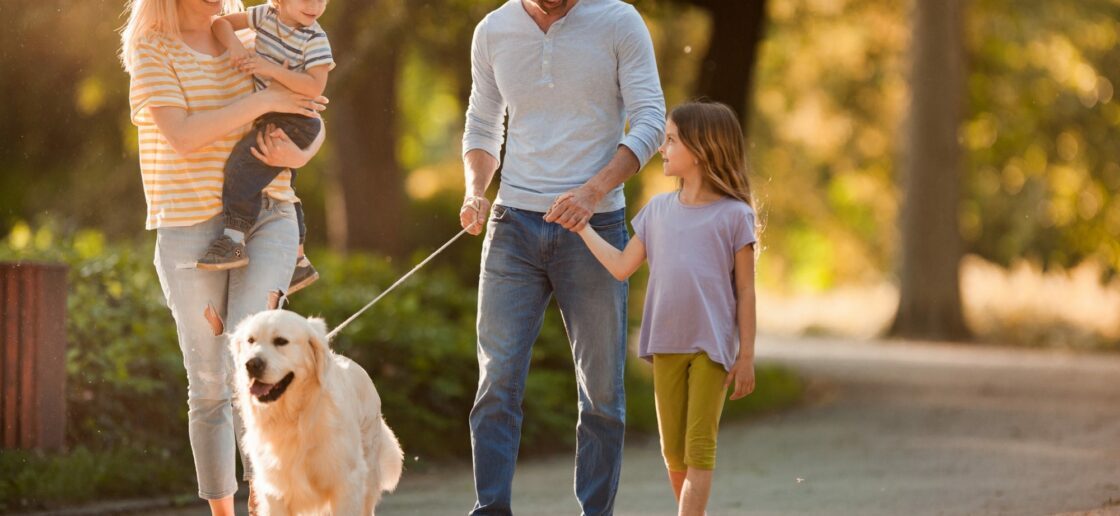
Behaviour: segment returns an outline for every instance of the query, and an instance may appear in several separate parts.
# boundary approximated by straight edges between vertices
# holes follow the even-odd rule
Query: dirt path
[[[1093,355],[936,345],[765,338],[758,344],[760,358],[797,368],[810,382],[810,396],[805,406],[777,415],[723,427],[720,438],[719,461],[710,514],[774,514],[855,515],[988,514],[1030,515],[1099,509],[1093,514],[1120,514],[1120,355]],[[466,514],[473,501],[470,469],[463,467],[406,476],[399,489],[380,505],[378,514]],[[656,442],[628,442],[616,513],[622,515],[675,514]],[[520,515],[579,514],[572,493],[571,457],[521,464],[515,482],[515,511]]]

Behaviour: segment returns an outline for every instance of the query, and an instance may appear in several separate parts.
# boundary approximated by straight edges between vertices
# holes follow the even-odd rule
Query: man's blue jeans
[[[538,337],[549,300],[555,294],[572,348],[578,392],[577,454],[575,464],[575,492],[585,515],[611,515],[620,473],[625,421],[624,369],[626,352],[626,327],[627,283],[616,280],[594,257],[578,235],[543,219],[543,214],[498,205],[493,208],[482,253],[477,325],[480,378],[475,403],[470,416],[476,493],[477,499],[472,515],[511,514],[511,488],[520,441],[523,396],[533,343]],[[623,249],[628,239],[624,210],[595,214],[589,222],[611,244]]]

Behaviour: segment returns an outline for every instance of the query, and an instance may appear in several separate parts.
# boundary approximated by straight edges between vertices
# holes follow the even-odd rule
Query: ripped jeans
[[[175,320],[179,342],[188,378],[188,409],[189,431],[201,499],[214,500],[233,495],[237,489],[235,466],[236,435],[240,434],[240,421],[232,407],[232,359],[225,335],[215,337],[203,314],[208,302],[223,316],[228,334],[245,317],[267,308],[269,293],[275,290],[287,290],[296,261],[298,234],[295,210],[292,203],[277,201],[265,196],[258,219],[245,238],[251,260],[248,266],[234,270],[209,272],[179,266],[193,263],[204,253],[211,241],[222,234],[224,227],[222,215],[192,226],[158,228],[154,262],[166,301]],[[246,478],[251,477],[248,462],[242,457]]]

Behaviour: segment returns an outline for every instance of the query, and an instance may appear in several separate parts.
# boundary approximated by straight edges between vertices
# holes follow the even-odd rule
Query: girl
[[[129,21],[122,31],[121,59],[130,76],[131,119],[138,128],[140,167],[147,204],[146,228],[156,230],[155,264],[167,303],[174,318],[188,380],[189,433],[201,497],[208,500],[213,514],[233,514],[233,496],[236,491],[234,414],[231,404],[231,358],[224,336],[214,336],[202,313],[212,303],[232,326],[248,315],[267,308],[270,291],[287,289],[294,270],[298,232],[289,172],[282,172],[265,190],[258,219],[245,237],[249,251],[262,258],[236,271],[217,273],[177,267],[183,263],[192,263],[223,230],[222,209],[223,166],[236,142],[248,132],[254,119],[272,111],[317,116],[327,102],[324,97],[311,98],[279,88],[270,88],[254,93],[251,75],[230,71],[229,54],[211,31],[211,17],[241,8],[239,0],[131,0]],[[298,148],[283,132],[270,129],[257,135],[257,155],[270,165],[292,168],[303,167],[322,145],[323,130],[305,151]]]
[[[754,274],[755,215],[743,157],[743,136],[734,111],[720,103],[687,103],[674,109],[668,117],[665,140],[660,149],[666,175],[679,178],[679,190],[654,197],[633,220],[636,237],[621,252],[605,241],[588,225],[579,233],[598,260],[620,281],[627,279],[648,257],[650,272],[640,337],[640,356],[653,362],[655,395],[662,449],[680,515],[701,515],[705,513],[715,461],[718,426],[727,387],[733,385],[732,401],[745,396],[754,390],[755,293]]]

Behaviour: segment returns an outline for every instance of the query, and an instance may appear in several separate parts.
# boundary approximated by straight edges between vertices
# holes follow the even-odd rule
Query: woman
[[[201,497],[209,501],[213,515],[232,515],[237,482],[235,476],[235,417],[231,402],[231,360],[224,336],[215,336],[203,315],[208,304],[227,314],[226,321],[232,327],[245,317],[266,308],[270,291],[287,289],[296,260],[298,229],[292,202],[297,201],[286,170],[266,190],[258,220],[245,241],[253,258],[249,266],[234,271],[204,272],[190,266],[223,229],[221,217],[222,168],[233,146],[251,127],[252,120],[268,112],[298,113],[314,117],[325,108],[326,98],[307,98],[278,87],[253,93],[251,77],[232,68],[224,47],[210,31],[211,17],[242,8],[239,0],[132,0],[129,6],[130,18],[122,33],[121,59],[131,78],[130,91],[131,118],[139,131],[140,164],[148,209],[146,227],[157,231],[155,263],[168,306],[173,315],[188,377],[189,432]],[[280,131],[262,128],[255,153],[269,165],[296,168],[305,165],[322,144],[324,132],[303,152]]]

